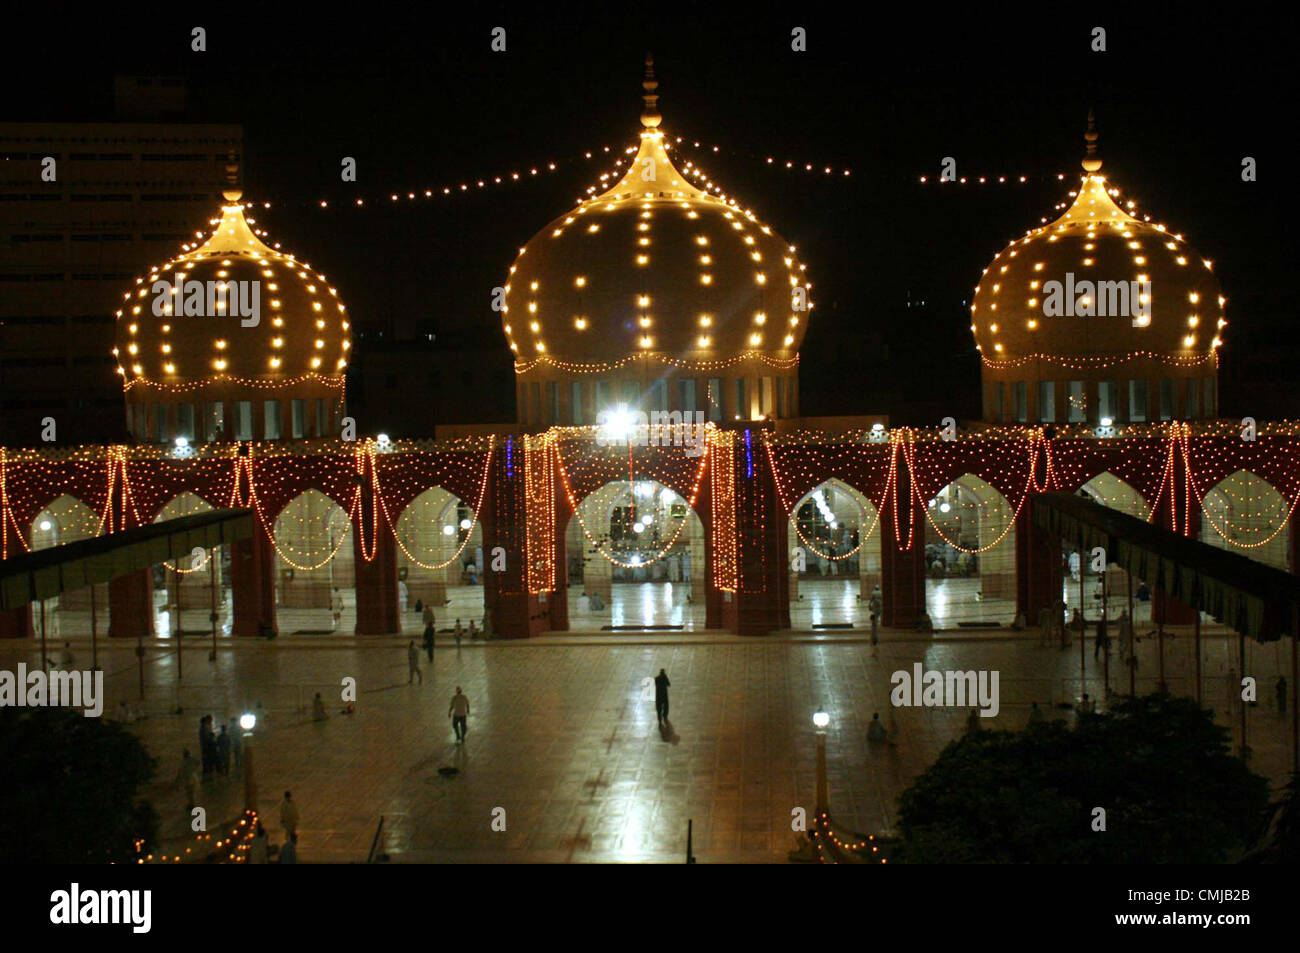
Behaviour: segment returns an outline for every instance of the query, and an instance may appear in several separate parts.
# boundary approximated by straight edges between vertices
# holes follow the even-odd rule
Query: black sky
[[[261,9],[196,8],[193,14],[140,15],[120,6],[100,11],[121,23],[104,23],[56,6],[39,12],[0,39],[0,119],[111,119],[113,73],[185,75],[191,89],[187,119],[244,125],[246,197],[275,204],[259,218],[276,239],[330,275],[361,328],[437,331],[440,343],[501,349],[482,386],[513,393],[504,336],[487,303],[520,245],[562,211],[609,166],[578,158],[587,150],[635,142],[641,60],[648,48],[655,53],[666,132],[722,147],[720,154],[690,152],[720,183],[801,250],[817,288],[818,307],[803,349],[803,411],[808,414],[892,411],[930,399],[956,402],[959,415],[976,413],[978,367],[965,306],[982,269],[1005,244],[1039,222],[1067,193],[1056,172],[1077,173],[1087,109],[1097,109],[1106,174],[1131,198],[1213,260],[1230,302],[1224,368],[1290,341],[1296,298],[1290,146],[1296,111],[1294,56],[1287,33],[1265,12],[1208,19],[1173,6],[1134,17],[1053,9],[959,18],[924,9],[883,20],[879,8],[737,7],[662,4],[528,10],[482,4],[396,16],[355,5],[284,21]],[[551,161],[562,164],[557,174],[448,199],[356,209],[316,207],[488,177]],[[945,155],[957,158],[959,175],[1031,175],[1029,185],[921,186]],[[764,164],[766,156],[852,169],[852,177],[787,172]],[[357,157],[360,182],[338,181],[341,156]],[[190,27],[208,29],[208,52],[190,52]],[[1258,159],[1259,182],[1240,182],[1242,156]],[[1089,50],[1092,27],[1107,28],[1107,52]],[[808,51],[791,52],[790,30],[807,28]],[[507,29],[506,53],[488,47],[496,25]]]

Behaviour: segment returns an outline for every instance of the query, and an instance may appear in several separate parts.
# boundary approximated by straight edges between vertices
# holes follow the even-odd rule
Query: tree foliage
[[[980,731],[952,743],[900,798],[900,830],[904,839],[900,860],[917,863],[1215,863],[1235,859],[1260,829],[1268,803],[1267,784],[1230,753],[1228,732],[1192,700],[1158,694],[1118,701],[1107,714],[1085,715],[1076,729],[1055,721],[1032,725],[1023,731]],[[1094,831],[1094,808],[1104,808],[1106,831]]]
[[[141,742],[121,725],[98,718],[87,718],[76,708],[0,708],[0,764],[4,765],[5,783],[0,789],[0,863],[74,863],[131,862],[136,858],[135,841],[143,839],[147,848],[157,837],[158,817],[151,805],[137,796],[141,786],[147,783],[156,765]]]

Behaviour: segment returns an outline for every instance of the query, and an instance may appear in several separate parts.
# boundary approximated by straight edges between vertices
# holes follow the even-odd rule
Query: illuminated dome
[[[582,395],[581,386],[604,376],[619,385],[611,399],[652,409],[703,410],[710,402],[715,417],[793,416],[798,355],[811,305],[804,269],[793,248],[747,210],[694,184],[673,164],[660,124],[652,63],[647,62],[640,148],[617,183],[552,222],[521,249],[506,286],[503,328],[516,359],[522,420],[527,423],[591,423],[606,401]],[[681,398],[674,380],[700,380],[699,396]],[[554,399],[531,404],[529,384],[547,385]],[[648,393],[662,381],[663,400]],[[638,388],[638,397],[624,401],[624,394]]]
[[[983,272],[971,305],[971,327],[984,364],[986,417],[997,420],[1058,422],[1073,419],[1157,420],[1211,415],[1215,398],[1202,383],[1215,377],[1226,303],[1209,262],[1190,249],[1183,236],[1129,214],[1117,202],[1118,191],[1100,173],[1101,161],[1095,154],[1097,138],[1091,115],[1082,183],[1069,209],[1051,224],[1032,230],[1002,251]],[[1193,401],[1186,386],[1172,381],[1196,380],[1197,396]],[[1057,382],[1072,382],[1072,393],[1058,393]],[[1143,381],[1126,395],[1120,385]],[[1104,382],[1101,389],[1086,384]]]
[[[116,313],[115,354],[130,409],[131,429],[138,439],[257,439],[330,434],[342,407],[345,371],[351,347],[348,316],[333,287],[307,264],[262,243],[246,219],[238,190],[229,190],[218,222],[205,242],[150,270],[125,297],[125,306]]]

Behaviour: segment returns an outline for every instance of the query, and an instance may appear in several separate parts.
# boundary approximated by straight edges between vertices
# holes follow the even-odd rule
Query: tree
[[[0,708],[0,764],[4,765],[6,781],[0,789],[0,863],[69,863],[134,862],[137,840],[143,840],[145,849],[157,838],[158,815],[150,804],[138,797],[139,788],[149,780],[156,765],[141,742],[121,725],[98,718],[87,718],[77,708]]]
[[[1236,858],[1260,828],[1268,802],[1267,784],[1230,753],[1228,733],[1192,700],[1157,694],[1119,701],[1107,715],[1085,715],[1075,730],[1059,722],[1039,723],[1019,732],[987,731],[971,733],[952,743],[900,798],[901,862],[926,863],[1216,863]],[[1105,810],[1105,831],[1094,831],[1094,809]]]

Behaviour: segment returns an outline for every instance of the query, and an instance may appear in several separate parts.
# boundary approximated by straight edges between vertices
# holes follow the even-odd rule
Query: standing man
[[[430,662],[433,662],[433,654],[436,622],[434,612],[431,603],[424,605],[422,613],[422,619],[424,626],[424,646]]]
[[[235,718],[230,718],[229,724],[228,734],[230,738],[230,745],[234,768],[239,769],[242,765],[242,730],[238,726]]]
[[[340,590],[336,587],[333,592],[332,603],[332,612],[333,626],[336,630],[340,625],[341,615],[343,608],[343,601]]]
[[[654,678],[655,690],[655,700],[656,710],[659,726],[662,727],[668,723],[669,707],[669,697],[668,690],[671,684],[665,670],[661,668],[660,673]]]
[[[296,837],[297,829],[299,822],[299,813],[296,803],[292,801],[291,791],[286,790],[279,808],[281,824],[286,834],[286,838]]]
[[[213,729],[213,716],[205,715],[200,719],[199,736],[202,773],[205,777],[216,771],[216,744]]]
[[[422,670],[419,665],[419,652],[413,640],[408,640],[408,684],[411,684],[418,675],[421,686],[423,682]]]
[[[871,630],[871,642],[873,646],[878,645],[878,640],[879,618],[883,609],[881,591],[878,585],[873,588],[869,598],[868,607],[870,616]]]
[[[452,719],[453,727],[456,737],[457,743],[463,743],[467,732],[467,717],[470,711],[470,704],[468,698],[463,693],[461,687],[457,686],[455,694],[451,700],[449,708],[449,715]]]

